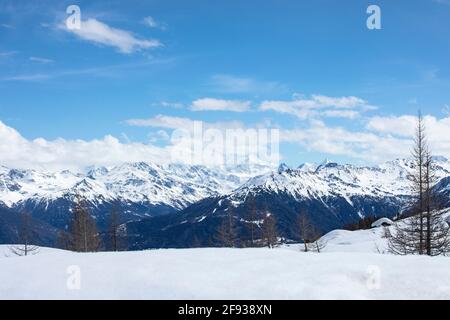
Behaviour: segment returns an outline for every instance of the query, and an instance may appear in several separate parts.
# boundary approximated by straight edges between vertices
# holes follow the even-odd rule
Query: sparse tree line
[[[58,248],[78,252],[119,251],[124,251],[128,249],[126,232],[120,222],[119,216],[120,212],[117,206],[113,206],[109,216],[108,227],[105,232],[99,232],[95,218],[90,213],[88,202],[81,195],[75,195],[71,212],[71,218],[67,228],[59,231],[55,245]],[[278,230],[276,218],[267,209],[258,212],[255,199],[252,199],[244,218],[239,220],[242,226],[238,229],[238,218],[234,213],[233,206],[230,205],[215,232],[212,239],[208,242],[208,246],[213,247],[247,248],[254,247],[266,247],[273,248],[285,242]],[[326,243],[320,240],[321,235],[308,218],[305,210],[299,213],[295,228],[297,235],[304,245],[302,250],[319,252],[324,248]],[[23,212],[18,232],[20,245],[11,246],[11,250],[14,254],[26,256],[38,252],[38,247],[33,244],[37,238],[33,231],[33,220],[30,214]],[[202,247],[200,240],[194,234],[191,247]]]
[[[245,216],[239,221],[244,224],[245,232],[239,232],[237,224],[238,217],[234,215],[234,210],[232,204],[226,209],[226,213],[216,231],[215,239],[221,247],[241,248],[256,247],[264,247],[273,248],[278,245],[283,244],[285,240],[278,231],[277,222],[276,218],[266,209],[258,214],[255,198],[248,199],[250,204]],[[302,241],[303,245],[302,249],[306,252],[311,251],[320,253],[322,249],[326,246],[326,242],[321,238],[321,234],[307,216],[306,210],[302,210],[299,214],[296,223],[295,230],[298,238]]]
[[[89,211],[89,207],[86,200],[79,195],[76,195],[71,210],[71,218],[67,230],[63,230],[59,231],[55,245],[58,248],[78,252],[117,251],[122,251],[127,250],[127,237],[119,218],[119,209],[114,205],[109,216],[108,229],[102,233],[98,231],[96,222]],[[14,254],[20,256],[32,255],[38,252],[39,248],[35,245],[37,237],[33,229],[33,219],[29,213],[26,212],[21,214],[18,230],[18,245],[10,246],[10,251]]]
[[[216,243],[221,247],[229,247],[233,248],[244,247],[258,247],[267,246],[270,248],[274,247],[278,242],[278,233],[276,225],[276,218],[266,211],[262,220],[257,220],[257,212],[253,202],[247,216],[240,222],[243,222],[246,230],[243,230],[250,235],[248,238],[241,237],[242,232],[239,232],[236,222],[237,218],[234,214],[233,206],[231,204],[226,210],[226,215],[222,217],[222,221],[219,225],[216,231],[215,238]]]
[[[77,252],[95,252],[104,250],[109,251],[123,251],[127,249],[126,237],[126,233],[122,228],[120,223],[118,207],[113,206],[109,216],[108,229],[103,234],[99,232],[94,218],[90,215],[88,206],[85,200],[81,197],[77,196],[72,209],[72,218],[69,227],[67,231],[60,231],[57,241],[57,247]]]

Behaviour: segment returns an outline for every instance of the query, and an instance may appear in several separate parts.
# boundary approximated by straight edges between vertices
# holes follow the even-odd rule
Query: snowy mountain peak
[[[318,165],[315,163],[310,163],[306,162],[302,164],[298,167],[298,170],[306,172],[315,172],[317,169]]]
[[[290,170],[290,168],[287,164],[283,163],[281,163],[278,168],[278,172],[281,173],[285,171]]]
[[[338,163],[334,162],[333,162],[327,158],[316,168],[316,171],[318,171],[324,168],[333,168],[338,166]]]
[[[438,162],[448,162],[448,159],[446,157],[439,155],[435,156],[433,156],[432,159],[433,161]]]
[[[98,177],[106,175],[109,171],[106,167],[102,166],[91,166],[86,169],[87,173],[86,176],[92,178],[92,179],[96,179]]]
[[[331,163],[335,163],[328,158],[325,158],[320,164],[320,166],[326,166]]]

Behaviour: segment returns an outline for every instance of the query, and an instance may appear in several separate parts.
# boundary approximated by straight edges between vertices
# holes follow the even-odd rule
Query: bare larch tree
[[[256,225],[257,215],[256,198],[253,196],[249,199],[249,207],[248,211],[246,215],[246,226],[248,230],[250,237],[249,246],[254,248],[255,244],[255,240],[257,239],[257,236],[258,226]]]
[[[108,249],[114,251],[118,251],[125,250],[126,244],[126,236],[124,231],[120,222],[119,210],[117,206],[113,205],[109,218],[108,235]]]
[[[424,203],[425,209],[425,248],[426,254],[430,256],[444,255],[450,250],[450,244],[449,227],[443,216],[443,202],[445,201],[437,192],[435,188],[437,181],[435,173],[435,165],[432,157],[429,151],[427,151],[424,173],[425,177]]]
[[[85,200],[80,196],[77,195],[75,199],[74,204],[72,210],[72,220],[70,229],[72,245],[72,250],[78,252],[94,252],[98,251],[100,244],[100,240],[95,221],[91,216]]]
[[[312,234],[311,241],[309,245],[311,250],[316,252],[319,253],[326,247],[327,243],[327,241],[325,240],[314,226],[312,226]]]
[[[19,244],[12,246],[9,248],[12,253],[19,256],[27,256],[31,254],[35,254],[38,252],[39,248],[33,244],[34,240],[34,235],[32,227],[32,218],[30,214],[25,212],[20,215],[20,222],[18,228],[18,240]]]
[[[439,204],[440,202],[439,197],[434,187],[436,183],[435,169],[429,146],[426,138],[425,125],[424,120],[420,112],[419,112],[414,140],[414,146],[412,150],[413,166],[413,171],[408,177],[411,183],[412,197],[411,216],[396,223],[392,231],[386,230],[385,234],[388,240],[388,248],[391,253],[404,255],[409,254],[426,254],[431,256],[435,255],[444,254],[448,251],[449,243],[448,226],[443,219]]]
[[[304,251],[307,252],[309,251],[309,247],[308,244],[310,241],[311,233],[312,229],[311,231],[312,226],[304,210],[301,210],[297,220],[297,226],[300,238],[300,239],[303,243],[304,247]]]
[[[268,213],[265,217],[263,221],[262,228],[262,238],[266,245],[270,248],[272,248],[277,244],[278,240],[278,233],[276,224],[277,224],[275,217],[272,214]]]
[[[223,219],[216,232],[216,239],[222,247],[235,247],[238,241],[236,229],[234,221],[235,217],[233,215],[233,210],[231,204],[227,211],[227,215]]]
[[[72,243],[71,234],[65,230],[60,230],[58,233],[56,241],[56,247],[65,250],[72,250]]]
[[[308,217],[305,210],[301,210],[298,219],[297,224],[301,241],[303,242],[303,249],[305,252],[312,251],[319,253],[324,249],[327,243],[321,236],[321,234],[312,222]]]

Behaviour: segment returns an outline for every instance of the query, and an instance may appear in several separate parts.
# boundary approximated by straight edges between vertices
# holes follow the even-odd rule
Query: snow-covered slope
[[[212,249],[156,250],[132,252],[81,254],[55,250],[44,250],[36,256],[0,258],[0,299],[178,299],[182,300],[205,299],[240,299],[245,300],[264,299],[450,299],[450,280],[449,257],[398,256],[358,252],[343,252],[305,253],[284,248],[274,249]],[[77,282],[76,274],[80,275],[79,287],[74,286]]]
[[[450,257],[396,256],[386,252],[387,243],[383,235],[383,227],[353,231],[335,230],[323,236],[321,242],[326,244],[321,253],[302,252],[303,244],[284,245],[273,249],[262,248],[230,249],[214,248],[155,250],[128,252],[107,252],[83,254],[41,247],[34,256],[20,257],[12,255],[8,245],[0,245],[0,299],[235,299],[249,300],[257,299],[450,299]],[[79,288],[67,286],[78,281],[70,281],[79,271],[80,277]],[[446,209],[445,215],[450,216],[450,210]]]
[[[383,233],[385,233],[384,228],[387,228],[394,232],[395,224],[404,223],[408,218],[394,222],[385,218],[381,218],[387,220],[393,225],[387,226],[381,226],[368,229],[351,231],[336,229],[322,236],[319,241],[326,244],[322,251],[325,252],[351,252],[388,254],[389,252],[387,244],[387,240]],[[285,245],[282,247],[296,250],[303,250],[303,244],[294,244],[292,245]],[[450,209],[448,208],[442,210],[442,219],[447,220],[450,216]]]
[[[376,228],[364,230],[358,230],[352,231],[337,229],[326,234],[319,240],[327,244],[322,250],[324,252],[338,252],[381,253],[385,253],[387,250],[387,240],[383,236],[383,229],[381,228]],[[303,251],[303,244],[290,244],[283,247],[298,251]]]

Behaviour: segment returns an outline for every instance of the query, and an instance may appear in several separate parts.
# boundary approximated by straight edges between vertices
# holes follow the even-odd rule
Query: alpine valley
[[[277,168],[261,165],[246,165],[212,168],[178,164],[162,165],[151,163],[126,163],[113,167],[91,167],[80,173],[67,171],[51,172],[0,167],[0,243],[13,243],[17,241],[20,212],[30,212],[33,218],[33,230],[40,245],[54,246],[58,232],[68,228],[72,206],[77,195],[84,197],[101,233],[107,229],[110,212],[114,207],[120,214],[120,221],[127,233],[128,247],[133,250],[152,248],[179,248],[197,246],[216,245],[215,233],[223,219],[230,216],[235,220],[236,231],[242,239],[249,238],[249,224],[253,224],[258,231],[265,215],[270,214],[276,218],[278,231],[283,238],[298,241],[296,226],[297,216],[303,211],[320,232],[324,233],[369,216],[393,217],[406,208],[410,199],[408,176],[413,165],[408,159],[398,159],[375,166],[359,166],[335,163],[327,160],[320,164],[303,164],[294,169],[282,164]],[[437,184],[436,188],[449,199],[450,189],[450,161],[443,157],[435,157]]]

